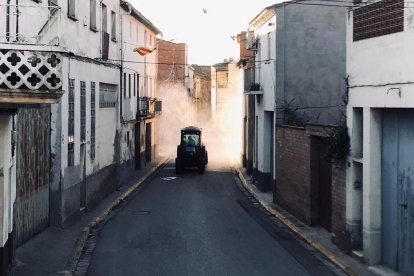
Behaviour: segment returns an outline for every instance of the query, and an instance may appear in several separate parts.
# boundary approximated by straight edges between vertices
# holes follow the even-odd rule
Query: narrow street
[[[89,263],[88,275],[330,275],[343,273],[310,249],[285,229],[273,217],[272,219],[246,195],[238,184],[230,170],[208,166],[204,175],[200,175],[195,171],[189,170],[175,178],[174,163],[167,163],[149,179],[147,183],[118,208],[113,213],[97,232],[96,246],[90,257],[81,256]]]

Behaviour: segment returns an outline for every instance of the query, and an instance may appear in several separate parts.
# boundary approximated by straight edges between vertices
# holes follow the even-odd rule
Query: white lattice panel
[[[32,90],[53,91],[62,90],[63,77],[62,72],[62,68],[63,58],[61,54],[52,52],[39,52],[29,51],[7,50],[0,50],[0,88],[26,90]]]

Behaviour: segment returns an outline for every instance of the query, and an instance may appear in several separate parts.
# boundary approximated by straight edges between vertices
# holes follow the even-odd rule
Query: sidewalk
[[[120,190],[115,191],[106,198],[98,205],[83,214],[80,220],[75,224],[70,227],[66,228],[49,227],[20,247],[16,251],[16,264],[12,270],[11,275],[72,275],[71,270],[74,269],[90,229],[98,224],[126,197],[130,194],[140,185],[156,170],[167,161],[167,158],[158,158],[152,162],[145,168],[136,172],[135,179],[131,179],[129,183],[120,187]]]
[[[252,177],[245,174],[244,170],[240,168],[235,168],[238,175],[243,185],[262,206],[269,212],[280,220],[294,232],[320,252],[348,274],[351,275],[382,275],[395,276],[400,274],[383,266],[367,266],[356,260],[343,252],[331,242],[331,234],[321,227],[311,227],[303,223],[296,218],[294,216],[273,203],[273,196],[272,192],[262,192],[253,185]]]

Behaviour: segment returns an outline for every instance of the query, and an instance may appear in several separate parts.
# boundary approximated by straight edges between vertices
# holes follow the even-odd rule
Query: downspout
[[[6,39],[9,43],[10,39],[10,0],[7,0],[6,15]]]
[[[19,6],[18,0],[16,0],[16,39],[18,42],[19,38],[19,9],[18,4]]]

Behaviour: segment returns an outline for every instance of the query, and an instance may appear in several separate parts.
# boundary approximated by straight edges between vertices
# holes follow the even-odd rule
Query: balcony
[[[139,97],[138,106],[137,117],[143,119],[149,119],[161,114],[162,110],[162,102],[160,99],[147,97]]]
[[[255,31],[248,31],[247,38],[246,49],[249,50],[253,51],[257,50],[257,38],[254,32]]]
[[[43,104],[56,103],[63,94],[62,88],[63,82],[62,67],[63,59],[61,54],[53,52],[30,51],[16,50],[10,50],[0,49],[0,104]]]
[[[260,84],[254,82],[254,68],[249,68],[244,70],[244,92],[245,94],[249,94],[262,95],[263,93],[263,91]]]
[[[0,4],[0,26],[4,26],[4,28],[0,28],[0,43],[5,44],[35,45],[58,46],[60,42],[61,12],[61,7],[54,5],[48,6],[42,3],[36,5],[33,1],[34,5],[22,5]]]

